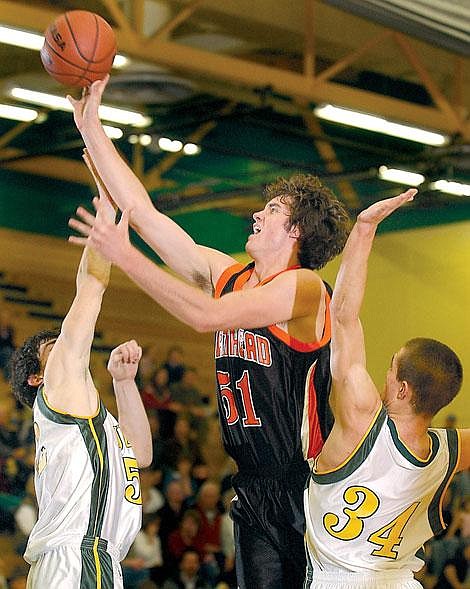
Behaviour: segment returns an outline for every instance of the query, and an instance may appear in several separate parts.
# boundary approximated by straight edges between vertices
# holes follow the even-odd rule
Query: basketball
[[[81,10],[73,10],[60,15],[47,29],[45,33],[45,41],[40,53],[42,63],[47,72],[55,79],[66,86],[83,87],[89,86],[93,82],[103,78],[111,69],[116,52],[116,40],[114,32],[110,25],[100,16],[92,12]]]

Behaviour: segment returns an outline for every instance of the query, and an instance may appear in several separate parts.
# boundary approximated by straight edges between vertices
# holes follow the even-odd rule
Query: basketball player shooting
[[[239,471],[232,482],[238,497],[232,504],[232,517],[235,525],[237,582],[240,588],[278,589],[302,587],[305,573],[303,490],[308,472],[306,457],[316,456],[331,426],[329,407],[329,295],[326,286],[315,271],[340,252],[346,240],[349,220],[342,206],[317,177],[303,175],[281,180],[267,187],[265,207],[254,214],[253,232],[248,238],[246,249],[254,261],[245,267],[224,253],[199,245],[175,223],[156,209],[142,184],[119,155],[103,131],[98,115],[98,109],[107,80],[93,83],[89,93],[79,101],[72,99],[75,120],[100,176],[112,197],[123,212],[120,222],[98,219],[82,208],[69,224],[84,237],[71,237],[72,242],[91,245],[116,264],[166,310],[198,332],[215,332],[216,377],[221,428],[225,449],[236,461]],[[180,278],[166,272],[135,249],[129,241],[128,222]]]
[[[364,338],[359,318],[366,282],[368,258],[378,224],[395,210],[414,198],[416,190],[412,189],[396,197],[376,203],[360,214],[346,244],[331,303],[332,338],[331,342],[332,406],[336,422],[317,459],[305,492],[305,505],[307,525],[306,543],[308,564],[306,587],[318,589],[412,589],[422,586],[412,576],[423,564],[423,543],[443,529],[442,499],[454,473],[470,467],[470,430],[430,429],[430,423],[434,415],[451,401],[460,389],[462,378],[462,367],[455,353],[445,345],[432,339],[420,338],[410,340],[393,356],[381,396],[367,371]]]
[[[12,363],[12,384],[15,397],[32,408],[36,441],[35,484],[39,509],[38,520],[29,537],[25,558],[31,565],[27,588],[66,587],[70,589],[122,589],[122,577],[119,561],[124,558],[141,525],[141,501],[138,467],[149,466],[153,454],[149,424],[134,380],[142,350],[134,341],[126,342],[112,351],[108,365],[113,381],[119,416],[119,424],[100,401],[89,370],[89,361],[95,326],[110,273],[110,264],[98,253],[86,246],[83,253],[77,275],[75,297],[59,332],[42,332],[31,337],[16,351]],[[110,221],[116,217],[114,209],[100,185],[100,213]]]

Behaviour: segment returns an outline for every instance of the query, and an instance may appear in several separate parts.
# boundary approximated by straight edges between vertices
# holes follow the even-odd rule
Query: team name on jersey
[[[272,360],[270,342],[266,337],[241,328],[235,330],[217,331],[215,339],[215,358],[228,357],[238,357],[258,364],[264,366],[271,366]]]

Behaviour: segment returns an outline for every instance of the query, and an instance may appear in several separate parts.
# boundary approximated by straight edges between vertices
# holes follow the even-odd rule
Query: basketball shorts
[[[313,571],[313,579],[305,584],[306,589],[411,589],[422,589],[422,585],[418,581],[414,579],[413,574],[408,570],[402,571],[391,571],[359,573],[336,571],[325,572],[323,571]]]
[[[286,589],[302,589],[305,577],[306,565],[304,542],[305,523],[302,499],[306,476],[279,479],[238,473],[233,480],[234,489],[237,494],[232,503],[231,515],[234,522],[235,542],[235,558],[238,589]]]
[[[92,546],[87,547],[81,546],[61,546],[42,554],[39,559],[32,564],[28,576],[27,589],[123,589],[122,572],[119,562],[106,551]]]

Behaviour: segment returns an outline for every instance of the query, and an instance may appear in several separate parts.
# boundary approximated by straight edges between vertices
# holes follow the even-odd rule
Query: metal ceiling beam
[[[362,110],[420,126],[437,129],[449,134],[460,134],[465,138],[470,138],[470,122],[462,117],[450,117],[439,108],[421,105],[324,80],[315,79],[298,73],[237,58],[188,47],[168,40],[154,39],[149,43],[131,29],[124,17],[118,19],[127,25],[117,31],[119,50],[137,58],[172,68],[187,75],[197,75],[211,79],[216,79],[235,86],[243,86],[252,90],[263,88],[271,88],[276,93],[291,97],[299,97],[315,103],[330,102],[353,109]],[[42,31],[60,12],[9,0],[0,0],[0,18],[5,24]],[[109,10],[114,9],[116,3],[111,0],[103,0]],[[231,89],[226,87],[227,96],[231,96]]]

